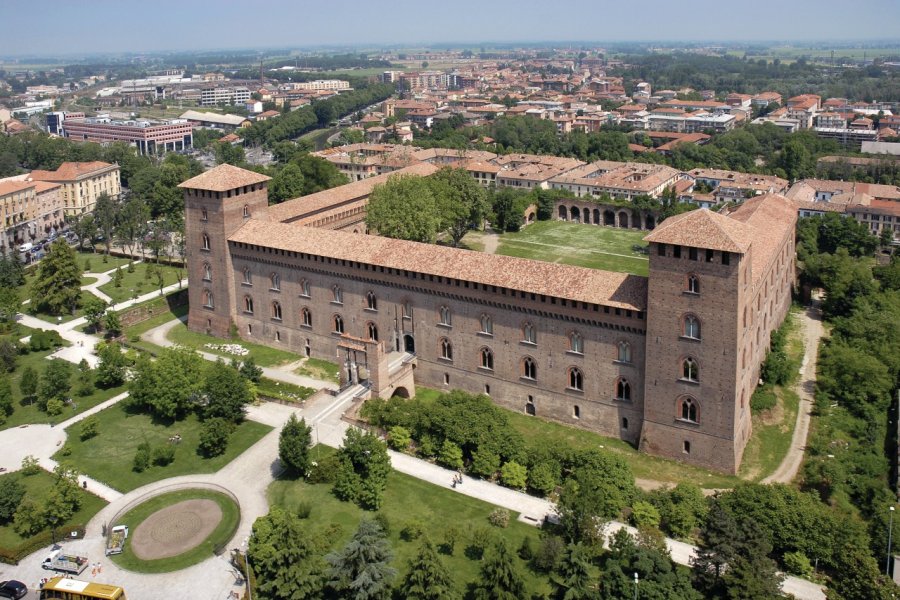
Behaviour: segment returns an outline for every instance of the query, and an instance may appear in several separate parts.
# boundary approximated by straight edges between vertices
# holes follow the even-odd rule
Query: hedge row
[[[0,563],[14,565],[18,565],[19,561],[31,554],[41,549],[54,543],[54,532],[50,531],[43,531],[26,540],[19,546],[15,548],[0,548]],[[66,532],[66,538],[70,539],[83,538],[85,534],[85,526],[80,524],[60,527],[57,532]],[[72,531],[78,532],[74,538],[70,535]]]

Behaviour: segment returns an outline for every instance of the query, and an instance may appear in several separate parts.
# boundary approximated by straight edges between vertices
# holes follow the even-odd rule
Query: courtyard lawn
[[[119,491],[126,492],[157,480],[188,474],[216,472],[268,433],[272,427],[251,421],[245,421],[232,433],[226,453],[210,459],[197,454],[201,425],[195,414],[173,423],[154,420],[151,416],[130,411],[126,400],[97,413],[98,433],[95,437],[82,441],[79,434],[80,423],[67,429],[68,441],[54,456],[55,460],[74,465],[78,470]],[[169,444],[169,439],[176,434],[181,436],[181,441],[177,444],[174,461],[166,466],[152,465],[140,474],[132,470],[133,459],[138,445],[146,441],[153,448]]]
[[[38,550],[53,543],[53,532],[47,530],[29,538],[23,538],[14,531],[11,523],[0,526],[0,552],[4,557],[19,559],[30,553]],[[105,506],[106,502],[101,498],[89,492],[79,489],[78,493],[81,499],[81,507],[65,524],[57,528],[56,533],[57,540],[73,529],[78,526],[86,526],[93,516]],[[46,498],[55,481],[55,476],[46,471],[42,470],[34,475],[26,476],[19,472],[4,474],[0,478],[15,479],[23,485],[26,491],[26,498],[34,499],[39,505]]]
[[[294,370],[296,374],[321,380],[330,381],[335,383],[339,383],[339,378],[340,366],[335,363],[315,358],[306,358],[301,366]]]
[[[136,295],[139,296],[159,289],[155,274],[148,278],[146,274],[148,268],[162,270],[164,278],[164,287],[178,282],[179,276],[187,273],[182,269],[166,265],[136,264],[134,272],[129,273],[126,267],[122,267],[123,280],[118,288],[112,280],[97,289],[111,297],[113,303],[119,303],[130,299]]]
[[[634,250],[635,246],[646,247],[642,239],[649,232],[613,228],[558,221],[538,221],[515,233],[505,233],[501,237],[497,254],[604,270],[647,275],[649,262],[646,254]]]
[[[181,322],[171,329],[168,334],[168,339],[174,343],[205,352],[215,354],[227,359],[236,358],[247,358],[245,357],[238,357],[220,350],[208,348],[206,344],[220,345],[233,343],[241,345],[249,351],[249,356],[253,358],[258,366],[271,367],[299,360],[300,355],[287,351],[255,344],[238,339],[233,340],[220,338],[188,330],[187,325]]]
[[[234,534],[240,519],[240,510],[237,504],[229,497],[221,493],[205,489],[191,489],[173,492],[152,498],[137,506],[115,521],[117,525],[127,525],[132,534],[140,524],[154,513],[179,502],[197,499],[209,499],[217,503],[222,511],[222,519],[211,534],[202,543],[190,550],[175,556],[151,560],[143,560],[136,557],[132,549],[132,538],[128,539],[121,554],[110,556],[110,559],[121,567],[130,571],[145,573],[160,573],[176,571],[200,562],[212,556],[217,549],[228,541]]]
[[[104,273],[120,267],[124,268],[132,259],[125,257],[121,257],[110,255],[108,256],[102,252],[93,253],[89,251],[78,251],[76,261],[77,265],[86,273]]]
[[[439,548],[449,527],[454,527],[460,534],[452,556],[441,554],[441,559],[452,574],[458,590],[463,592],[467,583],[477,578],[482,562],[466,557],[466,551],[473,529],[486,529],[498,537],[503,537],[514,556],[526,536],[531,538],[533,549],[539,547],[539,529],[517,521],[517,513],[511,511],[509,526],[504,529],[491,526],[487,517],[497,507],[394,471],[393,471],[389,475],[381,511],[389,523],[389,539],[396,556],[392,564],[398,571],[398,580],[405,575],[408,560],[416,554],[421,540],[404,541],[400,532],[410,523],[420,523],[424,534]],[[292,480],[278,480],[271,484],[268,494],[270,504],[294,511],[302,504],[312,508],[306,523],[320,532],[331,525],[338,525],[340,533],[331,539],[332,549],[339,549],[351,538],[362,518],[372,518],[375,513],[364,511],[351,503],[339,501],[331,492],[332,486],[327,484],[313,484]],[[547,578],[526,567],[520,559],[515,558],[526,581],[526,586],[531,594],[545,595],[550,591]],[[322,447],[322,452],[334,450]],[[314,457],[320,447],[313,450]]]

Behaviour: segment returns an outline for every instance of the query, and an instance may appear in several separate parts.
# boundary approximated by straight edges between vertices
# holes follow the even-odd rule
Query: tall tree
[[[479,579],[475,583],[475,587],[472,595],[475,600],[518,600],[527,597],[525,582],[517,565],[515,556],[510,552],[504,540],[499,540],[483,562]]]
[[[370,432],[363,433],[354,428],[349,428],[346,434],[342,446],[337,455],[339,465],[334,487],[334,493],[340,499],[357,503],[364,508],[374,510],[380,507],[390,468],[390,460],[388,456],[386,444]]]
[[[327,542],[303,526],[297,516],[278,507],[273,507],[268,515],[258,518],[253,525],[253,534],[250,540],[249,552],[256,577],[259,595],[269,600],[294,600],[298,599],[317,600],[323,596],[326,564],[320,554],[327,546]]]
[[[110,252],[113,239],[113,234],[117,224],[120,205],[105,192],[102,192],[97,198],[93,213],[97,226],[104,236],[107,256]]]
[[[453,585],[453,580],[449,571],[445,566],[430,540],[423,538],[417,555],[409,560],[406,574],[400,586],[399,590],[401,597],[407,600],[453,600],[459,597]]]
[[[156,361],[140,360],[134,367],[135,374],[129,386],[132,401],[146,408],[159,417],[170,419],[181,418],[191,409],[203,380],[203,360],[193,350],[175,347],[162,350]]]
[[[282,464],[297,474],[303,476],[309,471],[310,463],[311,428],[307,425],[305,419],[297,420],[296,415],[292,413],[289,419],[280,432],[279,441],[279,458]]]
[[[75,217],[71,225],[71,230],[78,239],[78,249],[83,248],[86,241],[93,250],[94,246],[94,240],[98,230],[93,214],[85,214],[79,217]]]
[[[580,544],[569,544],[553,579],[556,590],[556,599],[561,600],[587,600],[595,595],[595,587],[591,573],[591,553],[587,547]]]
[[[37,372],[32,366],[28,365],[23,369],[19,384],[19,388],[23,398],[23,401],[26,400],[33,402],[37,394],[39,383],[39,377]]]
[[[234,368],[220,359],[207,366],[201,393],[204,398],[204,405],[201,410],[201,414],[204,419],[219,417],[239,424],[244,418],[246,405],[253,401],[253,395],[248,381]]]
[[[71,370],[69,364],[63,360],[59,359],[55,359],[48,362],[40,381],[38,392],[38,404],[41,410],[46,410],[47,402],[51,400],[61,400],[65,398],[71,387]]]
[[[383,530],[377,522],[367,519],[363,519],[353,537],[341,551],[328,554],[325,558],[330,566],[328,570],[328,585],[339,597],[354,600],[386,600],[390,598],[392,581],[396,575],[396,570],[389,565],[393,558],[393,553]]]
[[[419,176],[403,175],[392,175],[385,184],[377,185],[370,195],[366,221],[368,226],[383,236],[392,238],[431,243],[435,241],[441,218],[431,187],[427,180]]]
[[[51,245],[50,251],[40,263],[36,277],[31,286],[32,306],[38,311],[46,311],[53,315],[61,315],[69,312],[74,313],[78,306],[81,294],[81,269],[76,265],[76,253],[63,239],[59,239]]]
[[[134,256],[135,246],[147,228],[147,223],[150,218],[149,208],[143,200],[137,197],[132,197],[121,206],[115,234],[119,244],[125,248],[129,255]]]
[[[300,167],[293,163],[289,163],[279,170],[274,176],[269,186],[269,201],[274,204],[302,196],[304,192],[305,180]]]
[[[450,236],[451,243],[455,248],[471,227],[479,227],[486,217],[490,209],[486,191],[463,169],[445,167],[429,177],[441,219],[440,228]]]

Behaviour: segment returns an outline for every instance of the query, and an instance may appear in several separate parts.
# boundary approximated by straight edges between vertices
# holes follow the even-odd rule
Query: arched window
[[[529,357],[525,357],[522,362],[523,370],[523,377],[532,380],[536,380],[536,363],[533,358]]]
[[[699,382],[699,368],[697,363],[693,358],[689,357],[682,361],[682,379],[694,382]]]
[[[377,327],[374,323],[370,322],[367,325],[367,333],[369,341],[378,341],[378,332]]]
[[[410,300],[404,300],[402,307],[402,314],[403,318],[412,318],[412,306]]]
[[[453,360],[453,354],[452,343],[446,338],[442,338],[440,343],[441,357],[446,360]]]
[[[481,365],[480,366],[485,369],[493,370],[494,366],[494,359],[492,351],[488,348],[482,348],[480,352]]]
[[[581,335],[577,332],[572,332],[569,334],[570,350],[572,352],[582,354],[583,352],[583,339]]]
[[[203,268],[203,279],[207,281],[211,281],[211,267],[209,263],[204,263]]]
[[[344,333],[344,325],[342,317],[339,315],[334,315],[333,320],[333,331],[336,333]]]
[[[244,268],[242,272],[243,280],[242,278],[242,283],[246,285],[252,285],[252,279],[251,270],[248,268]]]
[[[302,326],[310,327],[312,326],[311,311],[307,308],[303,308],[301,311]]]
[[[584,383],[583,376],[582,372],[577,367],[573,367],[569,369],[568,376],[568,387],[574,390],[583,391],[584,387]]]
[[[687,280],[687,284],[686,291],[692,294],[700,294],[700,287],[699,278],[694,274],[688,276]]]
[[[277,301],[272,301],[272,318],[276,320],[282,320],[282,309],[280,303]]]
[[[339,286],[335,285],[332,289],[333,293],[333,303],[343,304],[343,297],[342,290]]]
[[[309,281],[305,279],[301,279],[300,284],[300,295],[306,297],[310,297],[310,285]]]
[[[203,306],[207,308],[214,308],[213,297],[211,290],[205,289],[202,295]]]
[[[209,234],[204,233],[201,236],[201,248],[204,250],[211,250],[210,239],[208,235]]]
[[[248,296],[244,296],[244,312],[250,314],[254,313],[253,301],[252,297]]]
[[[683,336],[687,338],[700,340],[701,336],[701,332],[700,321],[693,315],[688,315],[684,317],[683,326]]]
[[[627,401],[631,401],[631,390],[630,385],[626,379],[621,379],[621,378],[617,381],[615,393],[615,398],[618,400]]]
[[[530,322],[526,322],[523,326],[523,342],[531,344],[536,344],[536,332],[534,326]]]
[[[492,321],[491,316],[484,314],[482,314],[481,319],[481,329],[480,333],[491,335],[493,334]]]
[[[698,423],[698,409],[696,401],[692,398],[688,397],[681,400],[680,407],[680,419],[687,422]]]
[[[249,218],[250,216],[250,210],[248,205],[244,205],[243,208],[243,217],[245,218]]]
[[[618,347],[617,360],[620,362],[627,363],[631,363],[631,354],[630,343],[623,341],[618,342]]]
[[[449,307],[445,306],[441,306],[440,311],[440,325],[451,326],[452,322],[451,317],[451,312]]]
[[[367,308],[371,310],[377,310],[377,300],[373,291],[368,292],[366,297],[367,301]]]
[[[272,273],[270,276],[270,289],[276,291],[280,291],[280,275],[277,273]]]

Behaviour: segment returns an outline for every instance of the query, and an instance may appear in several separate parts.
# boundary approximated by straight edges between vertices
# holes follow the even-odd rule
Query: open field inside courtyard
[[[486,530],[498,537],[502,537],[514,553],[526,537],[530,537],[534,548],[538,546],[539,530],[515,520],[518,514],[511,512],[509,525],[506,529],[492,527],[487,518],[496,507],[476,499],[468,497],[397,472],[391,471],[380,512],[387,518],[389,525],[389,539],[396,556],[391,564],[399,571],[398,578],[402,578],[406,571],[408,560],[416,554],[421,540],[405,541],[400,534],[407,525],[420,523],[423,535],[428,537],[436,547],[440,546],[450,528],[457,529],[459,536],[452,555],[442,554],[441,559],[453,575],[459,589],[478,576],[481,562],[467,557],[467,550],[474,530]],[[338,500],[331,491],[332,486],[327,484],[313,484],[292,480],[277,480],[271,485],[268,492],[270,505],[296,511],[301,504],[312,507],[307,522],[320,531],[332,525],[340,526],[339,533],[332,540],[332,549],[339,549],[351,538],[362,518],[372,518],[375,514],[361,509],[354,504]],[[547,579],[528,568],[521,568],[530,592],[545,594],[550,591]],[[314,458],[317,451],[330,452],[335,450],[319,446],[311,451]]]
[[[505,233],[501,237],[497,254],[618,272],[624,272],[647,276],[649,261],[643,252],[635,251],[634,247],[647,247],[642,238],[649,232],[555,221],[538,221],[515,233]]]
[[[215,472],[230,462],[268,433],[273,428],[253,421],[246,421],[239,425],[230,436],[227,449],[223,455],[207,459],[198,453],[201,429],[201,423],[193,413],[181,421],[169,422],[155,420],[149,415],[131,411],[126,400],[97,413],[98,434],[86,440],[81,440],[78,423],[68,430],[68,440],[61,450],[54,455],[55,460],[72,465],[81,472],[121,492],[126,492],[158,480],[189,474]],[[138,445],[146,441],[154,448],[171,444],[170,439],[177,434],[181,440],[175,445],[175,460],[167,466],[152,465],[140,474],[131,469]]]

